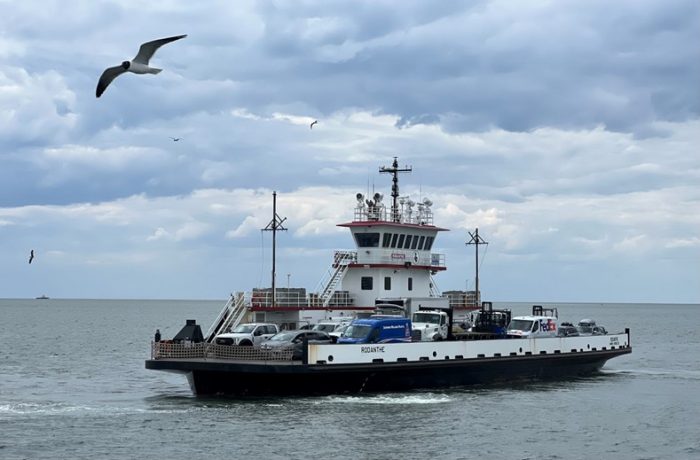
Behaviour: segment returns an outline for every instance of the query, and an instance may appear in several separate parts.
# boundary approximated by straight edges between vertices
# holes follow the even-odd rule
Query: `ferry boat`
[[[327,276],[314,293],[301,288],[279,288],[275,286],[275,234],[285,229],[276,209],[276,196],[273,192],[273,218],[265,229],[273,232],[272,287],[233,294],[206,333],[191,319],[173,339],[152,341],[151,358],[144,363],[147,369],[185,374],[196,395],[278,395],[351,393],[436,388],[522,379],[558,377],[591,374],[601,369],[608,359],[631,352],[630,332],[584,336],[531,336],[520,338],[475,327],[469,332],[454,333],[453,325],[466,323],[470,311],[476,310],[479,326],[488,326],[491,319],[506,320],[511,314],[493,310],[489,302],[481,302],[477,280],[475,291],[438,291],[433,276],[447,269],[444,254],[431,252],[438,234],[448,230],[434,225],[431,200],[423,199],[417,203],[399,194],[398,175],[412,168],[400,168],[395,157],[392,165],[378,170],[392,176],[391,201],[388,208],[379,192],[369,198],[358,192],[352,221],[338,224],[350,230],[356,250],[335,251]],[[396,314],[410,318],[416,311],[430,309],[447,313],[449,330],[444,340],[419,338],[401,343],[304,344],[302,359],[293,359],[292,349],[271,351],[260,347],[217,344],[216,337],[233,329],[241,323],[273,323],[284,329],[295,329],[327,319],[366,317],[389,308]],[[476,244],[478,271],[478,245],[485,243],[476,230],[469,243]],[[508,322],[499,325],[504,332]],[[554,327],[550,318],[547,328]]]

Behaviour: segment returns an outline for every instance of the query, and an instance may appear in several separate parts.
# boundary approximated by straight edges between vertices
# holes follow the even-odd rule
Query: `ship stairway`
[[[355,260],[356,253],[352,251],[339,251],[335,253],[334,262],[328,272],[328,280],[325,285],[319,296],[323,307],[327,307],[348,269],[348,265]]]
[[[432,297],[441,297],[441,293],[436,284],[434,279],[431,274],[429,277],[429,296]]]
[[[231,296],[219,315],[206,334],[206,342],[211,343],[216,335],[220,334],[226,331],[234,329],[243,319],[247,311],[245,304],[244,296],[244,292],[237,292],[235,296]]]

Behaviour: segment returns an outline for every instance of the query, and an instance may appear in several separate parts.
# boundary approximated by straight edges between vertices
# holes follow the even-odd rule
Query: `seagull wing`
[[[105,70],[99,79],[98,84],[96,90],[96,97],[99,98],[104,92],[109,84],[118,76],[127,71],[121,66],[117,66],[115,67],[111,67]]]
[[[187,37],[186,33],[185,35],[181,35],[165,38],[155,40],[144,43],[140,46],[139,52],[133,60],[133,62],[137,62],[146,65],[148,65],[151,58],[157,50],[157,49],[163,45],[182,38]]]

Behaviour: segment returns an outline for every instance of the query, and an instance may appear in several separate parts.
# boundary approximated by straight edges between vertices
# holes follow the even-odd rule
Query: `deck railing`
[[[215,360],[250,361],[292,361],[293,347],[283,347],[273,350],[266,350],[250,346],[222,345],[202,342],[198,343],[151,342],[151,359],[192,359]]]
[[[355,305],[354,298],[348,291],[334,291],[329,300],[328,304],[324,305],[324,298],[318,293],[291,293],[277,290],[275,297],[275,303],[277,308],[287,307],[296,308],[321,307],[351,307]],[[264,290],[258,290],[251,293],[246,293],[246,305],[252,308],[261,309],[272,307],[272,292],[268,289]]]

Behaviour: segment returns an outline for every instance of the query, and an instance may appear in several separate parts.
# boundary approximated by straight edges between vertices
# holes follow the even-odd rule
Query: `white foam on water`
[[[88,406],[71,406],[58,403],[10,403],[8,404],[0,404],[0,413],[15,414],[47,414],[45,415],[60,414],[89,410]]]
[[[121,414],[142,413],[170,414],[191,412],[191,408],[173,409],[156,409],[132,407],[101,406],[69,405],[61,403],[9,403],[7,404],[0,404],[0,415],[4,414],[27,415],[63,415],[73,413],[89,413],[110,414],[117,415]]]
[[[316,402],[316,404],[327,404],[328,402],[339,403],[362,404],[393,405],[409,405],[432,404],[440,404],[452,402],[452,398],[445,394],[423,393],[425,394],[406,394],[402,395],[388,394],[384,394],[361,396],[333,396],[325,398],[321,401]]]

